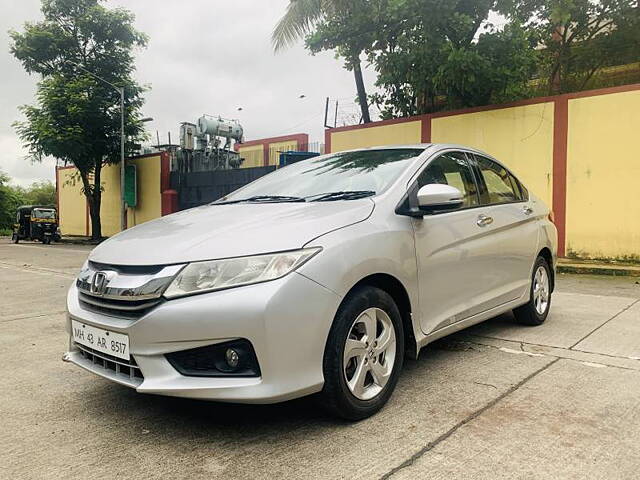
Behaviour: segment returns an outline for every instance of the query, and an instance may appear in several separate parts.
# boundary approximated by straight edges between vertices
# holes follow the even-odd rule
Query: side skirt
[[[422,348],[436,340],[464,329],[471,326],[509,311],[526,303],[529,299],[530,292],[528,288],[526,293],[521,297],[478,314],[472,316],[460,321],[442,328],[423,336],[417,340],[417,353],[416,358]]]

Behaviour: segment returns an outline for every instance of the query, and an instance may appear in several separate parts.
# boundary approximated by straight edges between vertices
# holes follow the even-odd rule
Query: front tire
[[[530,300],[523,306],[514,309],[514,316],[519,323],[530,326],[537,326],[544,323],[548,315],[551,304],[551,272],[550,267],[545,257],[539,256],[534,265],[530,289]]]
[[[19,243],[19,238],[17,234],[15,233],[13,233],[12,236],[12,242],[15,244]]]
[[[345,298],[337,313],[328,338],[323,361],[324,386],[320,396],[323,405],[334,414],[345,419],[354,421],[366,418],[374,414],[384,406],[393,392],[402,367],[404,356],[404,336],[401,315],[391,296],[379,288],[364,286],[356,289]]]

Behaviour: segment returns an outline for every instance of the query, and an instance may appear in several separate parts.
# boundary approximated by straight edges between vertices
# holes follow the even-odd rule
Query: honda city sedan
[[[93,250],[67,295],[69,347],[64,359],[105,378],[133,388],[139,392],[227,402],[273,403],[313,394],[326,408],[345,419],[358,420],[374,414],[388,401],[398,381],[405,357],[416,358],[421,348],[439,338],[513,309],[515,320],[525,325],[541,325],[548,316],[554,287],[557,235],[549,208],[500,162],[481,151],[456,145],[424,144],[353,150],[320,156],[281,168],[215,202],[154,220],[117,234]]]

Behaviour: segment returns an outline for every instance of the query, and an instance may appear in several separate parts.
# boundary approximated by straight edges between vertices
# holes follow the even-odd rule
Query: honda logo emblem
[[[97,295],[103,295],[105,292],[110,279],[106,272],[99,271],[94,274],[91,284],[90,288],[91,292]]]

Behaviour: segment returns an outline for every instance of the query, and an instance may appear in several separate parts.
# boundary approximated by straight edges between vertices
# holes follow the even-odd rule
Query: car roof
[[[373,150],[411,149],[419,149],[426,150],[432,147],[435,152],[442,150],[450,150],[448,149],[460,150],[475,153],[491,159],[504,168],[517,178],[513,171],[502,162],[486,152],[465,145],[450,143],[420,143],[416,144],[405,144],[385,145],[347,150],[351,152]],[[333,152],[337,154],[341,152]]]
[[[23,210],[42,209],[49,209],[56,210],[55,206],[37,205],[22,205],[17,208],[17,210]]]
[[[451,143],[420,143],[416,144],[403,144],[385,145],[375,146],[353,149],[348,151],[384,150],[387,149],[426,149],[430,147],[433,147],[438,150],[445,149],[457,149],[470,151],[479,153],[485,155],[489,155],[484,152],[472,147],[464,145]]]

